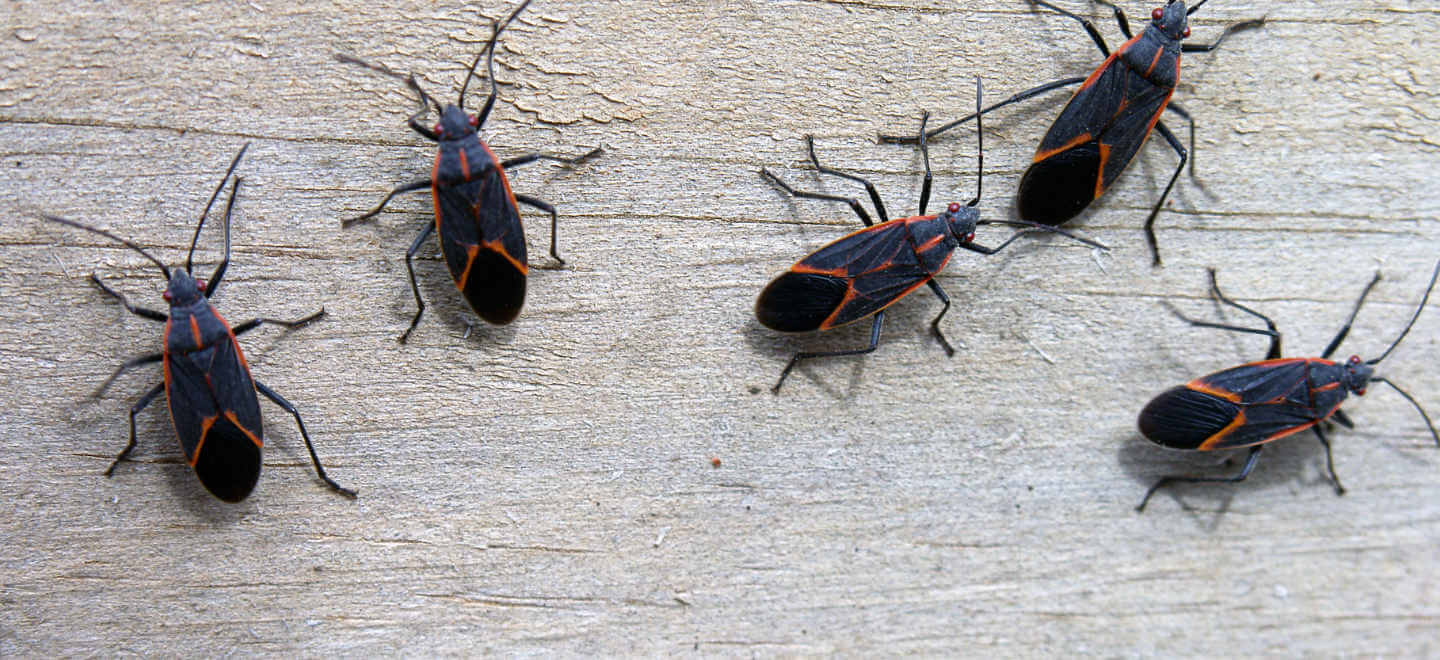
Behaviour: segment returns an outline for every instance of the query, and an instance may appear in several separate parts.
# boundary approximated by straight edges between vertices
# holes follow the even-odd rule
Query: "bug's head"
[[[1187,17],[1188,13],[1183,0],[1174,0],[1163,7],[1152,10],[1152,24],[1168,37],[1178,41],[1188,37],[1190,33]]]
[[[1345,361],[1344,386],[1356,395],[1364,395],[1368,385],[1371,381],[1374,373],[1374,365],[1365,362],[1357,355],[1352,355]]]
[[[961,205],[957,202],[951,202],[941,215],[955,239],[961,243],[968,243],[973,241],[977,224],[979,220],[979,212],[975,207]]]
[[[441,140],[455,140],[467,137],[477,132],[478,117],[466,113],[464,109],[457,105],[449,105],[444,108],[440,121],[434,126],[434,131]]]
[[[174,269],[167,287],[163,295],[164,300],[171,306],[183,306],[191,304],[203,298],[206,284],[202,281],[195,278],[189,273],[180,269]]]

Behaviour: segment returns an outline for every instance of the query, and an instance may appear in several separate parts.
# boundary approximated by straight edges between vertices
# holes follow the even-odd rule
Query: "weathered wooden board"
[[[514,172],[513,187],[557,204],[565,268],[547,270],[545,221],[528,215],[533,270],[527,307],[513,326],[486,327],[461,303],[432,247],[418,267],[429,310],[408,347],[394,342],[413,312],[402,251],[430,215],[424,194],[403,199],[374,222],[342,231],[338,223],[428,167],[431,149],[403,126],[414,102],[396,82],[332,60],[341,51],[414,72],[447,99],[505,3],[472,6],[273,3],[5,3],[0,68],[0,399],[0,653],[11,655],[307,653],[824,654],[897,653],[1159,655],[1433,655],[1440,652],[1440,453],[1405,400],[1381,389],[1349,408],[1361,428],[1335,432],[1337,468],[1352,492],[1335,498],[1313,437],[1275,445],[1247,484],[1161,494],[1143,517],[1131,510],[1151,481],[1165,472],[1218,470],[1222,457],[1167,453],[1138,438],[1133,419],[1148,396],[1188,378],[1260,356],[1264,340],[1183,326],[1161,302],[1213,319],[1204,270],[1216,266],[1228,292],[1278,319],[1292,355],[1319,351],[1377,267],[1385,273],[1345,350],[1375,355],[1407,319],[1440,252],[1438,6],[1431,0],[1217,1],[1192,22],[1201,41],[1238,19],[1270,18],[1212,54],[1187,56],[1178,100],[1198,118],[1198,183],[1184,177],[1158,227],[1168,265],[1152,270],[1139,225],[1175,159],[1155,144],[1075,227],[1115,248],[1106,256],[1056,240],[1035,240],[991,259],[961,253],[941,280],[957,303],[943,326],[963,347],[948,360],[925,327],[939,305],[924,291],[896,306],[873,356],[803,365],[777,397],[766,391],[792,351],[862,346],[867,328],[783,338],[755,324],[749,310],[760,287],[798,257],[857,225],[844,205],[786,198],[756,175],[766,165],[802,186],[858,195],[858,188],[807,172],[801,136],[813,132],[824,160],[875,180],[894,214],[912,210],[918,187],[918,153],[874,142],[876,132],[912,129],[922,108],[945,120],[971,109],[976,74],[994,100],[1045,80],[1089,72],[1099,56],[1076,24],[1017,0],[850,2],[538,1],[503,38],[498,65],[502,95],[485,133],[501,156],[606,145],[605,156],[573,171],[543,163]],[[159,370],[126,375],[98,399],[90,391],[121,360],[158,347],[156,325],[126,314],[85,282],[93,270],[136,299],[158,306],[161,285],[137,254],[32,218],[39,210],[99,223],[180,261],[198,210],[231,154],[248,141],[232,268],[217,304],[230,319],[298,316],[323,305],[331,317],[303,331],[260,330],[243,341],[256,375],[299,405],[333,477],[361,492],[355,503],[330,495],[316,480],[289,418],[269,407],[266,473],[249,501],[228,507],[207,496],[181,462],[162,405],[140,414],[138,459],[107,480],[100,473],[127,437],[126,411]],[[984,213],[1006,218],[1020,172],[1060,103],[1041,98],[987,121]],[[1384,370],[1440,413],[1440,313],[1430,310]],[[973,132],[936,141],[937,204],[974,195]],[[1065,3],[1096,20],[1113,45],[1121,39],[1103,7]],[[218,234],[205,235],[205,269],[218,258]],[[1124,1],[1138,25],[1153,3]]]

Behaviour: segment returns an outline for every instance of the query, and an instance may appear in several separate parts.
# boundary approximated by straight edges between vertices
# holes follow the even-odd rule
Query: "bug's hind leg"
[[[1163,477],[1154,484],[1147,492],[1141,502],[1136,508],[1136,512],[1143,512],[1149,500],[1157,491],[1168,484],[1177,482],[1190,483],[1237,483],[1246,479],[1253,469],[1263,448],[1260,444],[1251,449],[1247,459],[1239,474],[1232,477],[1199,477],[1172,475]]]

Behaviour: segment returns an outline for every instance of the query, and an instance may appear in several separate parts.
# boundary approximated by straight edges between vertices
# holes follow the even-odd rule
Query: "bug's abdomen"
[[[1194,390],[1186,386],[1177,386],[1155,397],[1140,413],[1138,423],[1141,433],[1148,439],[1163,446],[1179,449],[1200,449],[1209,439],[1244,423],[1243,409],[1238,404],[1211,394]]]
[[[850,288],[848,279],[822,274],[787,271],[768,284],[757,300],[755,311],[757,319],[765,326],[781,332],[801,332],[817,330],[843,302]]]

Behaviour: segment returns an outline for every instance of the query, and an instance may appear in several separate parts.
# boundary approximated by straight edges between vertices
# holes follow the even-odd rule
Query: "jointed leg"
[[[135,417],[146,407],[164,390],[164,382],[155,385],[140,398],[132,408],[129,414],[130,435],[128,444],[117,456],[105,472],[106,477],[111,477],[117,465],[122,461],[126,459],[137,445]]]
[[[263,324],[269,324],[282,326],[288,329],[297,329],[305,326],[323,317],[326,313],[323,307],[316,312],[300,319],[291,321],[269,318],[255,318],[232,327],[232,333],[237,336],[249,331]]]
[[[937,282],[933,278],[926,282],[932,290],[943,303],[942,311],[932,320],[931,327],[933,333],[941,343],[948,356],[953,357],[955,352],[952,346],[939,327],[939,323],[951,307],[951,303],[950,299]]]
[[[117,367],[115,371],[98,386],[91,396],[98,397],[108,388],[110,384],[124,372],[133,367],[162,361],[164,357],[164,353],[155,353],[145,355],[129,360]]]
[[[282,397],[259,381],[255,381],[256,390],[265,396],[294,417],[318,475],[331,489],[342,495],[353,499],[357,496],[355,491],[342,487],[328,476],[319,460],[300,416],[294,406]]]
[[[342,220],[342,227],[347,227],[356,222],[370,218],[378,214],[395,195],[407,192],[429,188],[433,185],[433,181],[427,178],[402,184],[391,190],[376,207],[362,215]]]
[[[1101,52],[1103,57],[1109,57],[1110,51],[1103,37],[1091,22],[1087,19],[1042,0],[1031,0],[1032,3],[1041,5],[1062,15],[1078,21]],[[1122,11],[1110,3],[1097,0],[1100,4],[1108,5],[1114,10],[1117,21],[1120,25],[1122,31],[1128,40],[1132,35],[1129,29],[1128,21]]]
[[[1208,44],[1186,43],[1182,44],[1182,52],[1208,52],[1214,50],[1219,47],[1221,43],[1233,33],[1245,29],[1263,26],[1266,21],[1265,17],[1241,22],[1228,26],[1214,42]]]
[[[1252,448],[1240,473],[1233,477],[1196,477],[1172,475],[1163,477],[1148,490],[1142,501],[1136,508],[1136,512],[1143,512],[1150,498],[1162,487],[1173,482],[1196,483],[1236,483],[1245,480],[1253,469],[1262,450],[1264,445],[1257,445]]]
[[[405,260],[411,286],[417,305],[417,311],[406,331],[397,340],[402,344],[408,342],[408,337],[418,324],[423,314],[425,306],[419,292],[417,280],[413,268],[413,257],[419,250],[421,246],[434,230],[434,224],[427,222],[424,228],[407,250]]]
[[[1176,152],[1180,161],[1160,197],[1152,209],[1144,225],[1147,239],[1153,253],[1153,266],[1161,266],[1161,259],[1158,250],[1158,243],[1153,228],[1154,222],[1185,165],[1188,159],[1188,152],[1162,121],[1155,124],[1155,129]]]
[[[819,162],[815,152],[813,136],[807,135],[805,139],[810,160],[818,172],[843,178],[860,183],[864,186],[873,204],[882,223],[889,220],[885,207],[875,187],[867,180],[861,177],[822,166]]]
[[[558,242],[557,234],[558,230],[558,218],[555,208],[547,202],[531,196],[519,194],[515,194],[516,201],[548,213],[551,220],[551,234],[550,255],[562,266],[565,262],[558,254],[557,248]]]
[[[586,153],[579,156],[568,158],[549,154],[533,153],[520,156],[502,161],[502,167],[508,169],[542,160],[557,162],[569,166],[575,166],[603,153],[603,146],[599,146]]]
[[[1265,359],[1278,359],[1281,354],[1281,336],[1272,320],[1268,317],[1225,296],[1219,289],[1214,269],[1210,270],[1212,295],[1220,302],[1233,307],[1262,319],[1266,324],[1268,329],[1260,329],[1191,319],[1172,306],[1167,305],[1175,315],[1183,321],[1193,326],[1256,334],[1270,337],[1271,341]]]
[[[169,318],[167,314],[147,308],[132,305],[124,295],[110,288],[99,278],[98,274],[92,274],[90,279],[101,291],[115,298],[128,312],[144,318],[165,323]]]
[[[865,354],[872,352],[877,348],[880,335],[883,324],[884,310],[876,313],[872,326],[870,341],[866,348],[850,350],[823,352],[801,352],[794,355],[785,368],[776,384],[772,388],[772,393],[777,394],[781,387],[792,370],[803,360],[815,358],[834,357]]]
[[[766,168],[761,168],[760,173],[765,177],[791,195],[796,197],[843,202],[848,204],[866,226],[872,226],[873,222],[870,216],[855,198],[805,191],[794,189]]]
[[[1053,90],[1078,84],[1085,81],[1087,77],[1081,76],[1054,81],[1017,93],[1006,99],[989,106],[984,109],[948,123],[924,133],[927,138],[932,138],[957,126],[1000,108],[1028,99]],[[891,135],[881,134],[877,137],[881,142],[899,144],[916,144],[919,138],[915,135]]]
[[[1346,489],[1342,485],[1335,472],[1333,461],[1331,446],[1319,424],[1312,427],[1312,428],[1325,450],[1326,456],[1327,469],[1334,486],[1337,496],[1342,496],[1346,493]]]

